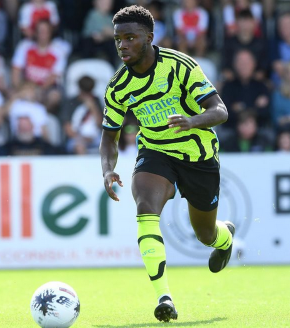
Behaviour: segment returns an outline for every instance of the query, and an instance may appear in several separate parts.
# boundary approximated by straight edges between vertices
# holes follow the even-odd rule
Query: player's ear
[[[153,32],[148,32],[147,35],[147,41],[148,43],[152,43],[153,42],[154,34]]]

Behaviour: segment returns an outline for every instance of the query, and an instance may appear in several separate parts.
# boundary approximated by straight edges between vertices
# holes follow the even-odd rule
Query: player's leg
[[[167,321],[177,318],[177,313],[173,304],[167,280],[166,265],[166,254],[163,240],[159,225],[160,215],[165,204],[169,198],[171,198],[175,191],[174,185],[169,180],[162,176],[146,172],[138,172],[133,176],[132,183],[132,192],[136,203],[137,209],[138,235],[138,241],[140,252],[148,274],[156,293],[159,303],[154,313],[157,319],[161,321]]]
[[[217,212],[217,208],[210,211],[203,211],[199,210],[188,203],[190,219],[193,228],[197,237],[202,243],[215,249],[211,254],[209,261],[209,267],[212,272],[218,272],[222,270],[227,264],[230,258],[232,250],[232,238],[235,232],[235,226],[230,222],[224,222],[216,220]]]
[[[198,209],[194,207],[188,202],[189,217],[190,217],[191,224],[195,232],[197,239],[203,243],[203,244],[210,245],[213,243],[216,237],[216,226],[217,208],[207,212],[199,210]]]
[[[209,267],[212,272],[218,272],[224,268],[228,262],[231,254],[232,244],[232,237],[234,233],[234,225],[228,222],[216,221],[219,198],[220,179],[218,158],[215,156],[207,160],[195,163],[179,163],[178,168],[179,177],[178,186],[182,196],[186,198],[188,202],[190,220],[197,237],[204,245],[215,248],[210,257],[209,263]]]
[[[160,216],[162,210],[168,199],[172,197],[175,191],[174,185],[167,179],[165,177],[147,172],[138,172],[133,176],[132,181],[132,192],[137,208],[137,212],[138,216],[146,214],[155,214]]]

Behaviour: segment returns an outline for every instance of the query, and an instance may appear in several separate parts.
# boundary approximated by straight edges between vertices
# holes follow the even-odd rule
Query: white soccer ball
[[[77,295],[74,289],[70,286],[62,282],[48,282],[37,289],[33,295],[31,300],[30,307],[34,321],[42,328],[67,328],[72,326],[76,320],[80,312],[80,303]]]

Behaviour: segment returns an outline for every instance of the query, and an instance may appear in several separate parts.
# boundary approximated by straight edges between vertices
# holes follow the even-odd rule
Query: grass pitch
[[[255,328],[264,327],[270,328],[274,327],[281,328],[290,327],[290,266],[272,267],[230,267],[217,274],[211,274],[207,268],[192,267],[180,268],[168,268],[168,276],[175,304],[179,314],[178,320],[168,323],[159,323],[152,314],[157,303],[154,293],[144,269],[98,269],[76,270],[46,270],[0,271],[0,328],[29,328],[38,327],[32,319],[29,306],[32,295],[37,288],[44,283],[55,280],[62,281],[69,284],[77,291],[81,304],[80,316],[72,328],[115,328],[172,327],[215,327],[240,328],[251,327]]]

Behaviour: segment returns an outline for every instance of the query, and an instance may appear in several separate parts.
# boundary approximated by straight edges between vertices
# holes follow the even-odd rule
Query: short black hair
[[[95,81],[92,77],[85,75],[86,76],[82,76],[78,81],[78,85],[80,90],[84,92],[91,93],[93,90],[95,86]]]
[[[242,9],[244,10],[240,10],[236,15],[236,19],[254,19],[254,17],[252,11],[249,9]]]
[[[257,118],[257,115],[255,111],[251,108],[247,108],[246,110],[241,112],[237,115],[237,119],[238,123],[243,123],[250,119],[254,119],[256,122]]]
[[[154,19],[152,15],[148,10],[141,6],[133,5],[132,6],[126,7],[119,10],[114,16],[112,21],[115,26],[115,24],[130,23],[136,23],[140,24],[144,26],[151,32],[153,32],[154,28]]]

